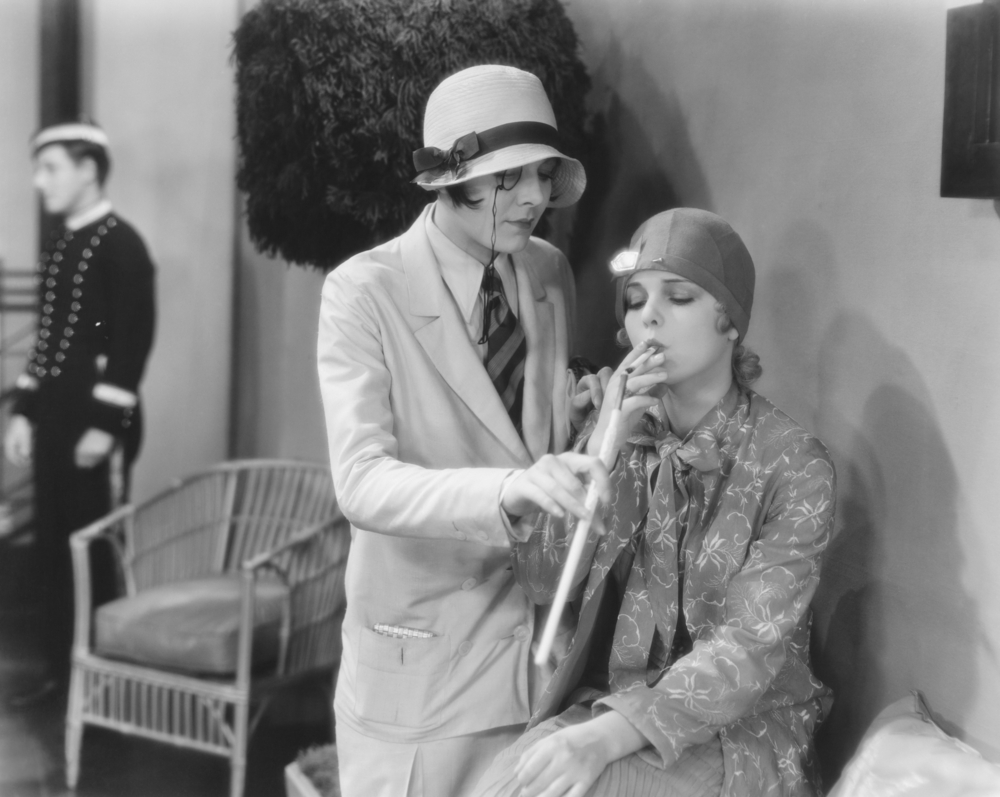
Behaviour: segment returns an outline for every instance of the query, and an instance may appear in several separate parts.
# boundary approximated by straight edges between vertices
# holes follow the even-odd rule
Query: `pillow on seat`
[[[876,717],[828,797],[994,797],[1000,793],[1000,767],[985,760],[975,749],[948,735],[935,724],[923,696],[918,691],[890,705]]]
[[[95,650],[99,655],[121,659],[157,668],[164,668],[199,674],[228,675],[235,673],[237,666],[241,579],[239,573],[162,585],[106,604],[97,609],[95,623]],[[288,598],[288,590],[284,585],[273,581],[256,581],[252,665],[255,669],[275,663],[278,657],[282,610]]]

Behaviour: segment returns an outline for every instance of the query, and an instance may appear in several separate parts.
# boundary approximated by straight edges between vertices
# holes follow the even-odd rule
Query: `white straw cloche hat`
[[[465,182],[475,177],[509,170],[554,157],[562,161],[554,177],[551,207],[563,207],[574,204],[581,196],[586,184],[585,172],[581,162],[562,154],[554,113],[541,82],[535,75],[513,67],[497,65],[484,65],[468,68],[446,78],[432,92],[426,107],[423,132],[424,147],[412,154],[418,175],[413,181],[429,191]]]

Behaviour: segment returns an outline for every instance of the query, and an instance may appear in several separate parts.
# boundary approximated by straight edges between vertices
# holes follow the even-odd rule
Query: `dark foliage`
[[[348,256],[401,233],[430,197],[413,184],[412,151],[422,145],[422,110],[434,86],[449,74],[475,64],[500,62],[536,73],[548,91],[569,154],[578,156],[583,146],[584,100],[590,81],[577,53],[577,35],[558,0],[264,0],[241,20],[233,38],[237,86],[238,188],[246,194],[249,231],[258,249],[293,262],[329,269]]]
[[[313,785],[322,797],[341,797],[341,792],[339,782],[339,767],[336,746],[330,745],[312,747],[298,755],[297,762],[303,774]]]

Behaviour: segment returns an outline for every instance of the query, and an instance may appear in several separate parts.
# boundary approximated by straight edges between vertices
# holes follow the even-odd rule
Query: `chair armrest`
[[[298,547],[304,546],[323,533],[332,521],[328,519],[308,527],[296,533],[282,544],[242,562],[242,592],[237,683],[249,682],[251,658],[255,593],[254,584],[258,576],[265,570],[273,571],[289,590],[283,605],[279,641],[278,661],[276,671],[279,676],[285,674],[289,642],[292,634],[292,595],[293,585],[289,583],[289,574],[278,560]]]
[[[120,561],[122,557],[121,547],[115,533],[121,523],[130,524],[134,515],[134,505],[125,505],[71,535],[69,540],[74,580],[74,624],[73,653],[87,653],[90,648],[91,620],[93,609],[89,550],[90,543],[102,538],[108,538]],[[129,592],[133,591],[129,583]]]
[[[308,527],[296,533],[282,544],[268,551],[263,552],[243,562],[241,567],[244,571],[253,570],[259,570],[265,567],[270,567],[281,573],[282,569],[274,561],[296,547],[304,545],[323,532],[324,528],[330,525],[333,521],[328,519]]]

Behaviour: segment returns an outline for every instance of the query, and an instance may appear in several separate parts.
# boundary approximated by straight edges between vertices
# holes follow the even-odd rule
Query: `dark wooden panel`
[[[1000,6],[992,1],[948,10],[945,76],[945,92],[941,176],[941,197],[1000,198]]]

